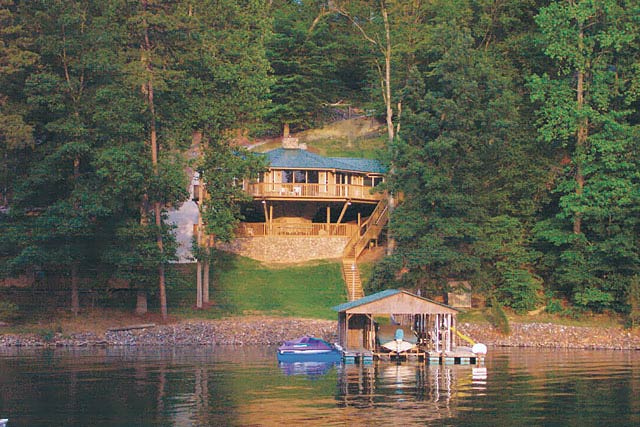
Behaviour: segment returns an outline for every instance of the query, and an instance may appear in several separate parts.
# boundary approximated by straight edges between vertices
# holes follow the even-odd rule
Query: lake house
[[[282,147],[263,153],[267,160],[268,168],[257,180],[244,180],[242,188],[252,196],[252,201],[243,207],[244,220],[237,231],[235,240],[228,244],[216,244],[217,247],[259,260],[271,262],[296,262],[314,259],[342,258],[344,278],[347,284],[349,299],[356,299],[363,296],[357,264],[357,257],[367,248],[377,244],[387,220],[387,195],[377,187],[385,180],[386,170],[378,161],[360,158],[326,157],[311,152],[295,138],[284,138]]]

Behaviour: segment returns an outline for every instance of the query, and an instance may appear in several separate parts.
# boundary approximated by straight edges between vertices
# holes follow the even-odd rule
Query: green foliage
[[[350,28],[346,20],[334,15],[333,19],[316,19],[320,13],[319,4],[312,2],[278,1],[273,3],[270,13],[273,20],[272,30],[266,42],[267,53],[273,76],[271,88],[271,107],[267,117],[276,132],[280,132],[282,124],[289,124],[292,131],[299,131],[319,123],[325,114],[329,104],[357,99],[363,96],[358,92],[366,83],[368,70],[362,60],[361,41],[350,35]]]
[[[376,263],[372,271],[371,271],[369,280],[363,284],[364,288],[366,294],[375,293],[383,290],[396,288],[401,286],[397,272],[401,269],[402,257],[391,255],[393,256],[388,256]]]
[[[163,223],[164,206],[178,206],[189,196],[184,153],[196,131],[212,139],[220,139],[235,127],[251,127],[268,104],[268,67],[263,42],[268,26],[263,2],[251,0],[239,3],[231,1],[177,2],[41,2],[33,5],[6,1],[1,5],[0,80],[0,180],[3,206],[10,200],[12,216],[6,224],[14,245],[2,253],[4,264],[14,269],[35,266],[46,269],[62,270],[72,265],[87,268],[101,262],[113,269],[114,276],[129,279],[137,289],[151,288],[160,265],[174,259],[175,245],[171,229]],[[151,151],[153,137],[158,145],[157,162]],[[162,219],[156,224],[157,212]]]
[[[561,301],[555,298],[550,298],[547,303],[546,307],[546,311],[551,314],[560,314],[563,312],[564,308]]]
[[[16,320],[19,316],[19,309],[17,305],[8,301],[0,301],[0,321],[8,322]]]
[[[240,184],[243,179],[256,178],[264,168],[264,160],[262,156],[252,154],[233,146],[227,140],[212,140],[206,152],[204,164],[202,168],[202,174],[208,193],[200,206],[202,217],[208,233],[214,235],[219,241],[228,241],[233,238],[235,230],[241,218],[240,208],[242,203],[250,200],[250,196],[245,192]]]
[[[394,173],[390,179],[391,189],[404,194],[404,201],[394,212],[391,221],[391,232],[398,242],[397,254],[404,260],[399,265],[408,272],[402,276],[422,288],[455,279],[471,280],[487,292],[496,289],[502,302],[522,311],[535,306],[542,282],[533,270],[538,254],[531,248],[528,228],[536,213],[536,200],[543,194],[547,160],[537,144],[529,139],[533,130],[526,115],[527,101],[520,90],[522,78],[507,57],[510,43],[522,43],[524,39],[507,39],[501,31],[481,40],[476,33],[483,25],[464,9],[453,7],[434,11],[434,26],[426,26],[432,43],[420,47],[418,58],[426,58],[412,66],[403,94],[402,136],[392,146]],[[532,26],[525,14],[511,19],[524,19],[522,29]]]
[[[43,339],[46,342],[51,342],[54,340],[56,332],[54,330],[50,329],[43,329],[38,332],[38,334],[42,340]]]
[[[483,270],[488,272],[484,278],[485,287],[490,283],[497,293],[501,302],[520,313],[535,309],[541,299],[540,295],[542,291],[542,280],[533,273],[533,267],[539,255],[531,249],[522,224],[515,218],[507,216],[500,216],[489,219],[483,228],[483,234],[480,238],[476,248],[477,253],[483,258],[483,263],[488,266]]]
[[[231,240],[245,196],[238,183],[255,175],[264,165],[232,143],[234,137],[290,123],[293,130],[304,129],[327,115],[328,104],[339,102],[379,114],[384,103],[391,105],[397,138],[387,147],[372,141],[331,141],[319,149],[326,154],[385,158],[391,168],[387,187],[404,198],[390,218],[389,233],[397,243],[396,253],[374,266],[366,292],[397,286],[440,294],[449,279],[464,279],[505,306],[522,313],[538,306],[543,290],[573,304],[562,312],[635,310],[631,298],[640,266],[640,135],[639,10],[637,2],[598,1],[554,2],[509,1],[499,7],[484,1],[442,2],[295,1],[225,0],[143,2],[87,1],[0,2],[0,269],[7,274],[33,267],[45,270],[89,269],[100,263],[141,289],[153,289],[158,266],[173,259],[176,246],[164,221],[155,224],[155,209],[178,205],[187,198],[188,168],[198,170],[210,193],[200,204],[208,232],[220,240]],[[202,158],[187,165],[184,153],[200,135]],[[157,165],[150,155],[152,129],[159,145]],[[382,11],[388,14],[390,46],[385,48],[386,31]],[[391,93],[379,96],[388,81]],[[200,250],[199,260],[212,256]],[[260,298],[271,298],[264,287]]]
[[[491,297],[490,304],[488,315],[488,319],[491,324],[502,333],[506,335],[510,334],[510,327],[508,318],[502,307],[499,303],[495,297]]]
[[[627,302],[629,306],[629,310],[627,322],[630,328],[634,328],[640,325],[640,275],[635,275],[632,279],[628,289]]]
[[[638,231],[637,200],[639,189],[637,156],[630,155],[638,150],[637,140],[634,136],[638,119],[630,119],[629,105],[636,97],[631,89],[636,75],[637,50],[635,46],[637,35],[637,10],[628,9],[613,1],[556,2],[540,9],[536,21],[540,27],[544,51],[551,61],[549,72],[532,75],[529,84],[532,99],[538,108],[540,138],[563,153],[565,169],[556,169],[554,179],[554,200],[544,209],[551,214],[536,224],[535,231],[545,251],[544,265],[546,280],[570,297],[580,307],[599,311],[611,308],[622,309],[624,292],[620,289],[637,270],[638,242],[634,235]]]

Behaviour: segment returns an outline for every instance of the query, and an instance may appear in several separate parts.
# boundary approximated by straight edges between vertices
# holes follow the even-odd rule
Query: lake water
[[[421,425],[480,426],[591,426],[640,426],[640,352],[512,349],[491,349],[484,365],[426,365],[416,362],[377,362],[371,365],[277,364],[274,348],[258,347],[224,348],[200,348],[151,349],[122,348],[69,350],[0,349],[0,418],[10,418],[8,427],[27,426],[266,426],[275,425],[398,426]]]

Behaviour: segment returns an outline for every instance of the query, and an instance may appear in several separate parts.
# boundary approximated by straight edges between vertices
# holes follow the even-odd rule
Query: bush
[[[540,293],[542,290],[542,280],[525,269],[509,269],[502,273],[503,278],[503,282],[500,287],[501,299],[518,313],[522,314],[535,309],[540,302]]]
[[[604,291],[593,286],[588,286],[576,292],[575,293],[573,298],[576,305],[586,309],[590,309],[596,312],[602,312],[603,310],[611,307],[615,301],[615,299],[611,292]]]
[[[6,301],[0,301],[0,321],[12,321],[18,318],[19,314],[18,306],[10,302]]]
[[[39,330],[38,335],[46,342],[52,342],[55,337],[55,331],[54,331],[50,329]]]
[[[488,315],[488,319],[491,324],[497,329],[506,335],[510,334],[510,327],[508,319],[501,305],[500,305],[495,297],[492,297],[490,301],[490,309]]]
[[[550,298],[547,303],[546,310],[549,314],[562,314],[564,310],[564,308],[561,301],[555,298]]]

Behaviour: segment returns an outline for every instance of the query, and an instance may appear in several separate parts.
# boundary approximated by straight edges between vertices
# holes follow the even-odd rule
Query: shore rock
[[[65,335],[58,333],[52,336],[43,336],[35,334],[18,335],[12,334],[0,334],[0,346],[9,347],[73,347],[96,346],[176,346],[199,345],[278,345],[284,341],[306,335],[321,337],[332,342],[336,341],[337,322],[327,320],[264,317],[246,317],[206,321],[188,321],[164,325],[150,325],[150,327],[127,330],[107,331],[101,334],[86,332]],[[459,331],[475,340],[490,346],[601,349],[632,350],[640,350],[640,331],[630,331],[620,328],[567,326],[544,323],[511,323],[511,334],[505,335],[486,324],[463,323],[458,325]]]
[[[336,321],[308,319],[248,317],[250,318],[234,318],[209,321],[187,321],[174,324],[153,326],[128,330],[108,331],[101,335],[90,333],[80,333],[67,335],[57,334],[51,337],[43,337],[36,334],[20,335],[0,334],[0,346],[22,347],[47,346],[51,347],[62,346],[93,346],[98,345],[121,346],[175,346],[198,345],[275,345],[287,340],[306,335],[321,337],[330,341],[335,341]]]
[[[560,348],[594,349],[640,350],[640,334],[638,330],[630,331],[623,328],[570,326],[545,323],[510,323],[511,334],[505,335],[487,324],[477,324],[463,323],[458,325],[458,329],[464,334],[489,346],[519,347]]]

